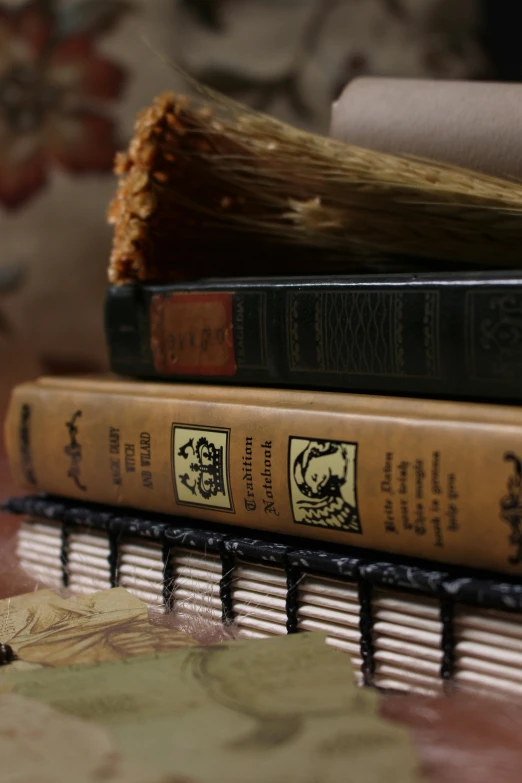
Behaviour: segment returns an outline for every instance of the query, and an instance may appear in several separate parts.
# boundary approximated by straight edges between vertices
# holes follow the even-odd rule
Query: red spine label
[[[237,370],[234,345],[233,324],[233,293],[222,293],[181,292],[168,295],[157,295],[153,297],[150,309],[150,326],[151,346],[156,372],[166,375],[234,376]]]

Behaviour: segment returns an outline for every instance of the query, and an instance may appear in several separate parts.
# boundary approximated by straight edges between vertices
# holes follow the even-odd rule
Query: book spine
[[[522,573],[522,408],[336,394],[202,386],[46,379],[14,390],[6,423],[6,441],[13,474],[24,486],[62,496],[254,528],[453,563],[514,573]]]
[[[378,285],[324,284],[301,286],[253,285],[222,290],[218,288],[124,287],[110,289],[106,305],[106,333],[113,371],[126,375],[144,378],[210,381],[232,384],[307,387],[347,391],[519,402],[521,396],[522,358],[522,277],[505,280],[492,278],[489,282],[466,281],[450,278],[438,283],[401,282],[400,276]]]

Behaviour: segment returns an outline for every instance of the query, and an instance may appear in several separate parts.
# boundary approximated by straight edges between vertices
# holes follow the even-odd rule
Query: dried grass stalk
[[[139,116],[128,152],[117,157],[116,171],[121,180],[108,217],[114,225],[114,243],[109,273],[110,282],[163,281],[207,275],[295,274],[410,269],[519,267],[521,262],[522,214],[522,183],[497,179],[444,164],[379,153],[306,133],[206,90],[200,90],[205,102],[165,93]]]

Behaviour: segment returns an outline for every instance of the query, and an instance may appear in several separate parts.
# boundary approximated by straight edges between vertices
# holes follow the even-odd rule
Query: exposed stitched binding
[[[363,681],[365,685],[372,685],[375,670],[373,636],[373,609],[372,605],[373,593],[373,585],[359,577],[358,582],[358,592],[360,607],[359,627],[361,635],[360,645],[362,662],[361,668],[363,677]]]
[[[174,572],[172,566],[172,557],[173,549],[168,541],[164,541],[162,548],[163,576],[163,587],[162,592],[164,609],[165,613],[173,612],[174,607]]]
[[[219,585],[220,589],[220,596],[222,607],[222,621],[224,625],[229,625],[234,622],[234,617],[232,594],[232,586],[234,578],[235,563],[236,563],[235,557],[226,547],[223,541],[219,549],[219,551],[222,567],[222,574]]]
[[[444,682],[448,682],[452,680],[455,670],[455,642],[454,619],[454,606],[453,601],[448,598],[442,598],[440,604],[440,617],[442,625],[441,645],[442,651],[441,676]]]
[[[286,615],[287,619],[286,624],[287,634],[293,634],[298,632],[298,618],[299,598],[298,587],[302,577],[301,569],[289,562],[287,557],[284,558],[284,566],[287,582],[286,605]]]
[[[109,575],[111,588],[114,588],[118,586],[119,553],[119,537],[118,533],[112,531],[108,533],[109,553],[107,560],[108,560],[110,576]]]
[[[69,544],[70,526],[64,521],[61,526],[61,541],[60,560],[62,572],[62,583],[64,587],[69,587],[69,582],[68,564],[69,556]]]

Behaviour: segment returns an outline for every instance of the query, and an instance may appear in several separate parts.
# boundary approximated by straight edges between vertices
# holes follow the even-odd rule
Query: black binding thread
[[[174,571],[172,565],[172,548],[168,541],[164,541],[162,548],[163,576],[163,590],[162,590],[164,609],[165,613],[169,613],[173,611],[174,607]]]
[[[119,576],[118,572],[119,570],[119,536],[117,532],[108,531],[109,554],[108,557],[109,571],[109,575],[111,588],[115,588],[118,586]]]
[[[233,610],[232,587],[234,579],[234,572],[236,563],[234,555],[227,550],[224,542],[222,542],[219,551],[222,567],[222,574],[219,585],[220,587],[220,596],[222,607],[222,623],[226,626],[234,623],[235,615]]]
[[[69,546],[70,526],[64,521],[61,526],[61,539],[60,560],[62,576],[62,584],[66,589],[69,585],[68,561],[69,559]]]
[[[286,624],[287,634],[294,634],[298,632],[298,620],[299,598],[298,587],[303,575],[300,568],[289,563],[287,558],[285,558],[284,565],[287,585],[286,602]]]
[[[454,618],[454,606],[453,601],[446,597],[440,599],[440,618],[442,626],[441,642],[442,652],[442,659],[440,673],[444,683],[450,683],[453,678],[455,671],[455,641]]]
[[[365,686],[372,685],[375,669],[373,635],[373,609],[372,605],[373,595],[373,585],[360,577],[358,580],[358,594],[360,606],[360,610],[359,627],[361,635],[360,645],[362,662],[361,669]]]

